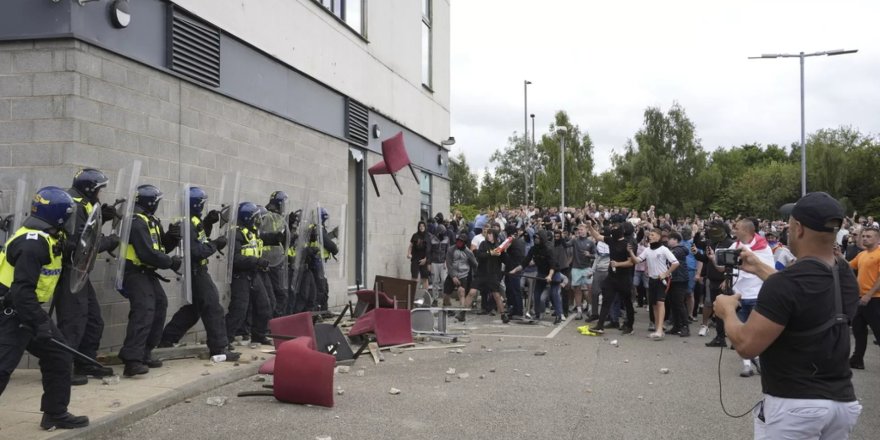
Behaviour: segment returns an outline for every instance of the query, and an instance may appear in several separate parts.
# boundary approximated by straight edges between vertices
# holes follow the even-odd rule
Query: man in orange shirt
[[[880,341],[880,245],[880,228],[870,224],[862,228],[861,237],[863,250],[850,262],[851,267],[857,271],[860,294],[860,304],[856,315],[852,323],[853,334],[855,341],[855,348],[849,363],[852,369],[864,369],[864,355],[867,347],[868,327],[870,326],[876,339]]]

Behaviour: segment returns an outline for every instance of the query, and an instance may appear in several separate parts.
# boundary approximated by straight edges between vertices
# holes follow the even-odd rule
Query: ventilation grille
[[[362,145],[368,145],[369,133],[368,111],[367,107],[351,99],[347,99],[346,114],[346,137],[353,142]]]
[[[170,68],[174,71],[197,81],[216,87],[220,85],[220,30],[198,22],[194,19],[186,16],[178,10],[174,10],[171,15],[170,38]]]

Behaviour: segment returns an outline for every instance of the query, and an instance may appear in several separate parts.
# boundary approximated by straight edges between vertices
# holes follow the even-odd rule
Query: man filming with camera
[[[816,192],[802,197],[796,204],[783,206],[783,215],[789,215],[789,245],[798,261],[780,272],[753,251],[743,249],[740,256],[741,272],[747,272],[763,281],[754,310],[745,323],[737,319],[736,308],[741,298],[739,294],[717,297],[714,306],[715,313],[724,320],[726,332],[740,356],[746,359],[761,355],[763,400],[754,409],[754,439],[796,438],[801,439],[846,439],[854,427],[862,408],[855,396],[848,359],[850,346],[849,323],[855,314],[858,301],[858,289],[855,277],[846,263],[836,258],[834,252],[835,235],[845,217],[839,203],[826,193]]]

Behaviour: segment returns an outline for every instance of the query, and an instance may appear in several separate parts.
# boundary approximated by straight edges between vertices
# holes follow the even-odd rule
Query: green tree
[[[495,151],[490,158],[490,163],[495,165],[492,183],[504,187],[508,190],[504,200],[510,199],[510,203],[525,203],[526,175],[529,168],[528,163],[533,155],[529,154],[530,144],[528,140],[514,132],[507,140],[507,146]]]
[[[539,204],[545,206],[558,206],[561,202],[560,186],[561,182],[561,146],[563,138],[565,145],[565,200],[567,206],[582,206],[585,201],[589,200],[593,191],[594,178],[593,173],[594,161],[593,156],[594,146],[588,132],[582,132],[579,126],[572,124],[567,113],[560,110],[555,115],[554,123],[550,125],[550,134],[544,134],[536,147],[536,153],[539,164],[539,169],[536,179],[536,198]],[[565,132],[558,132],[558,127],[565,127]]]
[[[450,160],[449,172],[450,182],[450,201],[451,205],[469,205],[476,202],[478,191],[478,186],[477,175],[472,173],[463,152],[460,153]]]

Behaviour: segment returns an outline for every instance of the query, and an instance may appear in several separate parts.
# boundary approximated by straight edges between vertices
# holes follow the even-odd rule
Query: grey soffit
[[[170,35],[169,67],[174,71],[197,81],[216,87],[220,86],[220,31],[210,26],[203,24],[174,8],[171,14]]]
[[[352,142],[361,145],[367,145],[369,140],[369,112],[366,106],[350,98],[346,99],[346,138]]]

